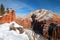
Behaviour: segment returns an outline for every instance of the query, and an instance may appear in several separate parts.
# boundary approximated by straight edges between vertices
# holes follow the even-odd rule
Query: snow
[[[26,34],[28,35],[29,39],[30,40],[34,40],[34,36],[33,38],[34,35],[34,32],[33,31],[28,29],[24,29]]]
[[[23,30],[25,31],[21,34],[20,35],[17,31],[19,30],[13,31],[15,30],[12,30],[10,32],[9,28],[11,24],[14,23],[17,28],[18,24],[14,22],[10,22],[12,23],[9,23],[0,24],[0,40],[38,40],[43,39],[41,40],[45,39],[43,38],[39,35],[35,34],[32,30],[26,29]],[[22,27],[24,26],[22,26],[20,24],[19,28],[20,26]]]
[[[43,15],[41,15],[37,18],[36,19],[38,20],[42,17],[46,15],[46,10],[40,13]]]
[[[51,14],[47,14],[49,15],[45,16],[38,21],[47,20],[48,20],[52,18],[53,15]]]
[[[0,39],[7,40],[29,40],[27,35],[25,34],[19,34],[15,31],[6,31],[4,32],[0,32]]]
[[[43,9],[42,10],[40,13],[37,11],[36,10],[37,14],[35,19],[39,21],[46,20],[48,20],[52,18],[53,16],[53,14],[47,10]]]
[[[22,34],[20,34],[16,31],[13,30],[9,31],[9,28],[12,23],[16,24],[14,26],[17,27],[24,27],[22,26],[17,24],[18,23],[12,22],[10,23],[8,23],[0,24],[0,40],[29,40],[28,35],[27,37],[27,33],[26,35],[24,31]]]
[[[9,30],[9,23],[3,23],[5,24],[1,24],[0,27],[0,31],[5,31]]]
[[[14,27],[24,27],[20,25],[19,25],[15,22],[14,21],[9,23],[11,24],[10,25],[13,23],[14,23]]]

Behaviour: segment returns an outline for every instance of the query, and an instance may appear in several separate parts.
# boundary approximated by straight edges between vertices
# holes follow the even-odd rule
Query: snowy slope
[[[19,34],[14,31],[3,31],[5,32],[0,32],[0,40],[2,39],[5,40],[29,40],[27,35],[25,34]]]
[[[22,26],[21,26],[14,22],[10,22],[12,23],[8,23],[0,24],[0,40],[29,40],[28,36],[25,34],[25,32],[21,34],[17,33],[18,32],[11,30],[10,32],[9,29],[10,24],[14,23],[15,25],[13,26],[18,27],[24,27]]]

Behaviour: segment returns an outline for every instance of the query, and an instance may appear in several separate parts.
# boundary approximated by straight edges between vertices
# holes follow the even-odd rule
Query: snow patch
[[[14,27],[24,27],[20,25],[19,26],[16,22],[12,21],[14,22],[10,22],[10,25],[14,23]]]
[[[27,37],[27,33],[26,35],[24,31],[22,34],[20,34],[16,31],[13,30],[9,31],[10,25],[13,23],[14,23],[14,27],[23,27],[23,26],[16,24],[18,23],[13,22],[9,23],[0,24],[0,40],[29,40],[28,35]]]

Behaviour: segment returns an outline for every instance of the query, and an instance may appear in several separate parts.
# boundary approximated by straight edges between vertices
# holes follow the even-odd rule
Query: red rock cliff
[[[8,23],[12,21],[16,21],[16,16],[14,12],[14,10],[10,10],[12,11],[8,13],[7,14],[0,17],[0,24],[4,23]]]
[[[23,28],[29,28],[30,25],[31,27],[31,21],[27,18],[23,19],[17,19],[16,22],[21,25],[25,27]]]

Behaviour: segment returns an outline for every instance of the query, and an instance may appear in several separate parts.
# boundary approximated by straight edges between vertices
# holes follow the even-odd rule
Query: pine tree
[[[0,15],[3,15],[4,13],[5,8],[4,7],[2,3],[0,6]]]
[[[7,13],[9,13],[9,8],[7,8]]]

